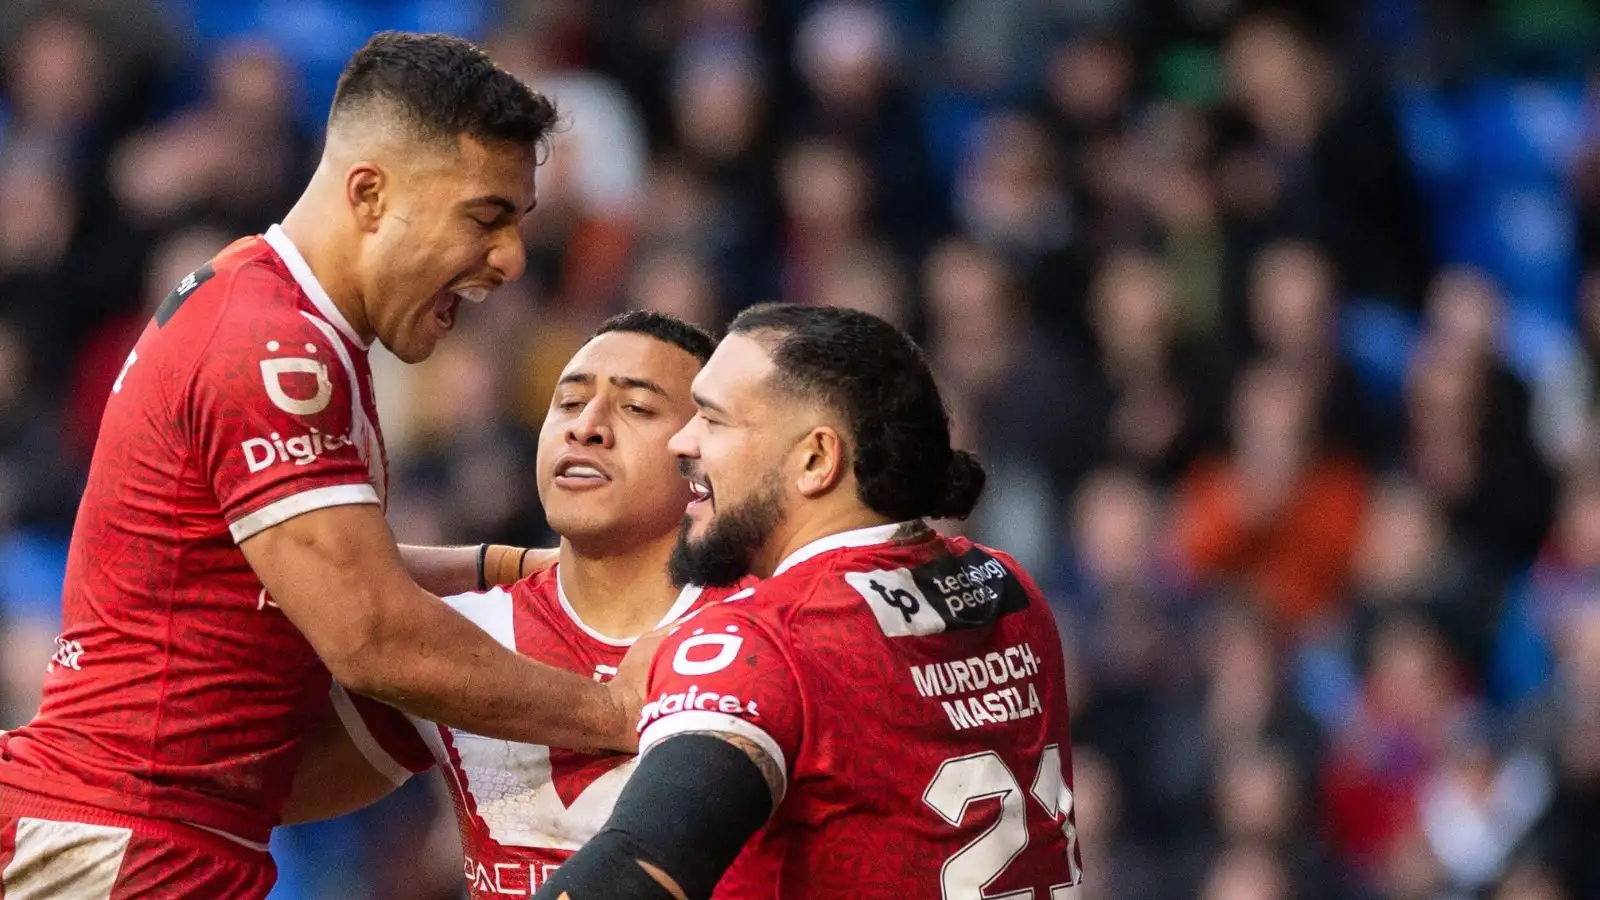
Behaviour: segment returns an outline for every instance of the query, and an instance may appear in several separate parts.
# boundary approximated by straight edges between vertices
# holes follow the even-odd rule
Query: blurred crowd
[[[391,520],[402,541],[551,543],[532,485],[534,436],[558,370],[588,328],[625,306],[665,310],[712,327],[763,299],[862,307],[910,328],[936,365],[965,445],[980,452],[992,475],[986,502],[962,530],[1021,558],[1051,594],[1071,665],[1078,819],[1090,900],[1592,900],[1600,897],[1600,257],[1600,9],[1590,0],[379,0],[10,0],[0,16],[0,727],[27,719],[53,642],[65,545],[108,388],[155,302],[222,245],[277,221],[309,174],[338,65],[374,29],[465,32],[558,103],[570,120],[542,172],[527,277],[464,319],[425,366],[377,362],[394,475]],[[283,899],[459,897],[460,858],[448,809],[423,778],[371,813],[279,834]]]

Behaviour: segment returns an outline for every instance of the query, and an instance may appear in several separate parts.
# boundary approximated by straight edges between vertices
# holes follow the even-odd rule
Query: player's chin
[[[449,333],[449,327],[443,327],[431,317],[392,341],[384,341],[387,348],[401,361],[408,364],[420,363],[431,357],[437,348],[439,341]]]

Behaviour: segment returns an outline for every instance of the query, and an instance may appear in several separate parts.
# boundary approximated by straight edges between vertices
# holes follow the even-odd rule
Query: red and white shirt
[[[531,895],[567,859],[603,827],[636,763],[635,756],[612,753],[595,754],[492,739],[411,717],[374,701],[348,693],[334,685],[334,706],[358,748],[374,767],[399,785],[413,774],[440,764],[453,799],[465,855],[464,876],[472,900]],[[552,666],[609,681],[633,641],[608,637],[586,626],[569,603],[561,586],[558,565],[504,588],[446,598],[446,602],[510,649]],[[731,595],[732,589],[685,588],[659,624],[666,625],[703,606]]]
[[[655,655],[641,726],[641,754],[675,734],[706,731],[739,734],[764,749],[787,775],[783,801],[718,884],[717,896],[742,900],[811,898],[1069,900],[1081,878],[1071,788],[1071,760],[1064,664],[1055,620],[1030,577],[1005,553],[932,533],[906,541],[894,540],[899,524],[837,534],[806,546],[787,559],[772,577],[679,623]]]
[[[182,821],[262,847],[276,824],[301,754],[302,739],[323,706],[330,678],[308,642],[272,602],[237,544],[295,516],[330,506],[384,503],[388,475],[367,355],[368,348],[334,305],[288,237],[276,225],[265,235],[239,240],[184,280],[162,304],[129,355],[109,397],[69,552],[63,599],[63,627],[45,684],[42,708],[31,723],[0,738],[0,784],[124,814]]]

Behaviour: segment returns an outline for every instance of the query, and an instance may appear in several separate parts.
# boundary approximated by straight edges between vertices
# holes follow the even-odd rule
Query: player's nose
[[[596,402],[587,403],[582,412],[570,422],[566,432],[566,438],[569,443],[609,447],[613,444],[614,434],[604,411],[604,404]]]
[[[514,281],[522,276],[526,267],[526,251],[519,231],[515,229],[503,229],[490,249],[487,262],[501,277],[504,282]]]
[[[670,453],[681,458],[694,458],[698,456],[698,442],[695,436],[694,431],[699,420],[699,416],[694,416],[670,438],[667,446]]]

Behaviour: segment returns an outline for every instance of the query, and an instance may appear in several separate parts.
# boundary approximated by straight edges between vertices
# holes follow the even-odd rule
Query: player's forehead
[[[560,381],[564,385],[596,388],[646,389],[645,384],[660,386],[672,401],[689,402],[690,386],[700,369],[698,360],[690,353],[674,344],[649,335],[633,332],[607,332],[592,339],[577,351],[563,370]]]
[[[510,202],[521,217],[537,200],[536,174],[540,157],[536,149],[503,143],[484,143],[463,135],[457,139],[454,153],[445,148],[439,161],[448,176],[448,180],[459,201],[482,197],[502,198]]]
[[[760,343],[744,334],[733,334],[723,340],[694,381],[693,389],[696,398],[710,405],[745,416],[752,416],[771,406],[772,394],[768,382],[774,368],[770,355]]]

